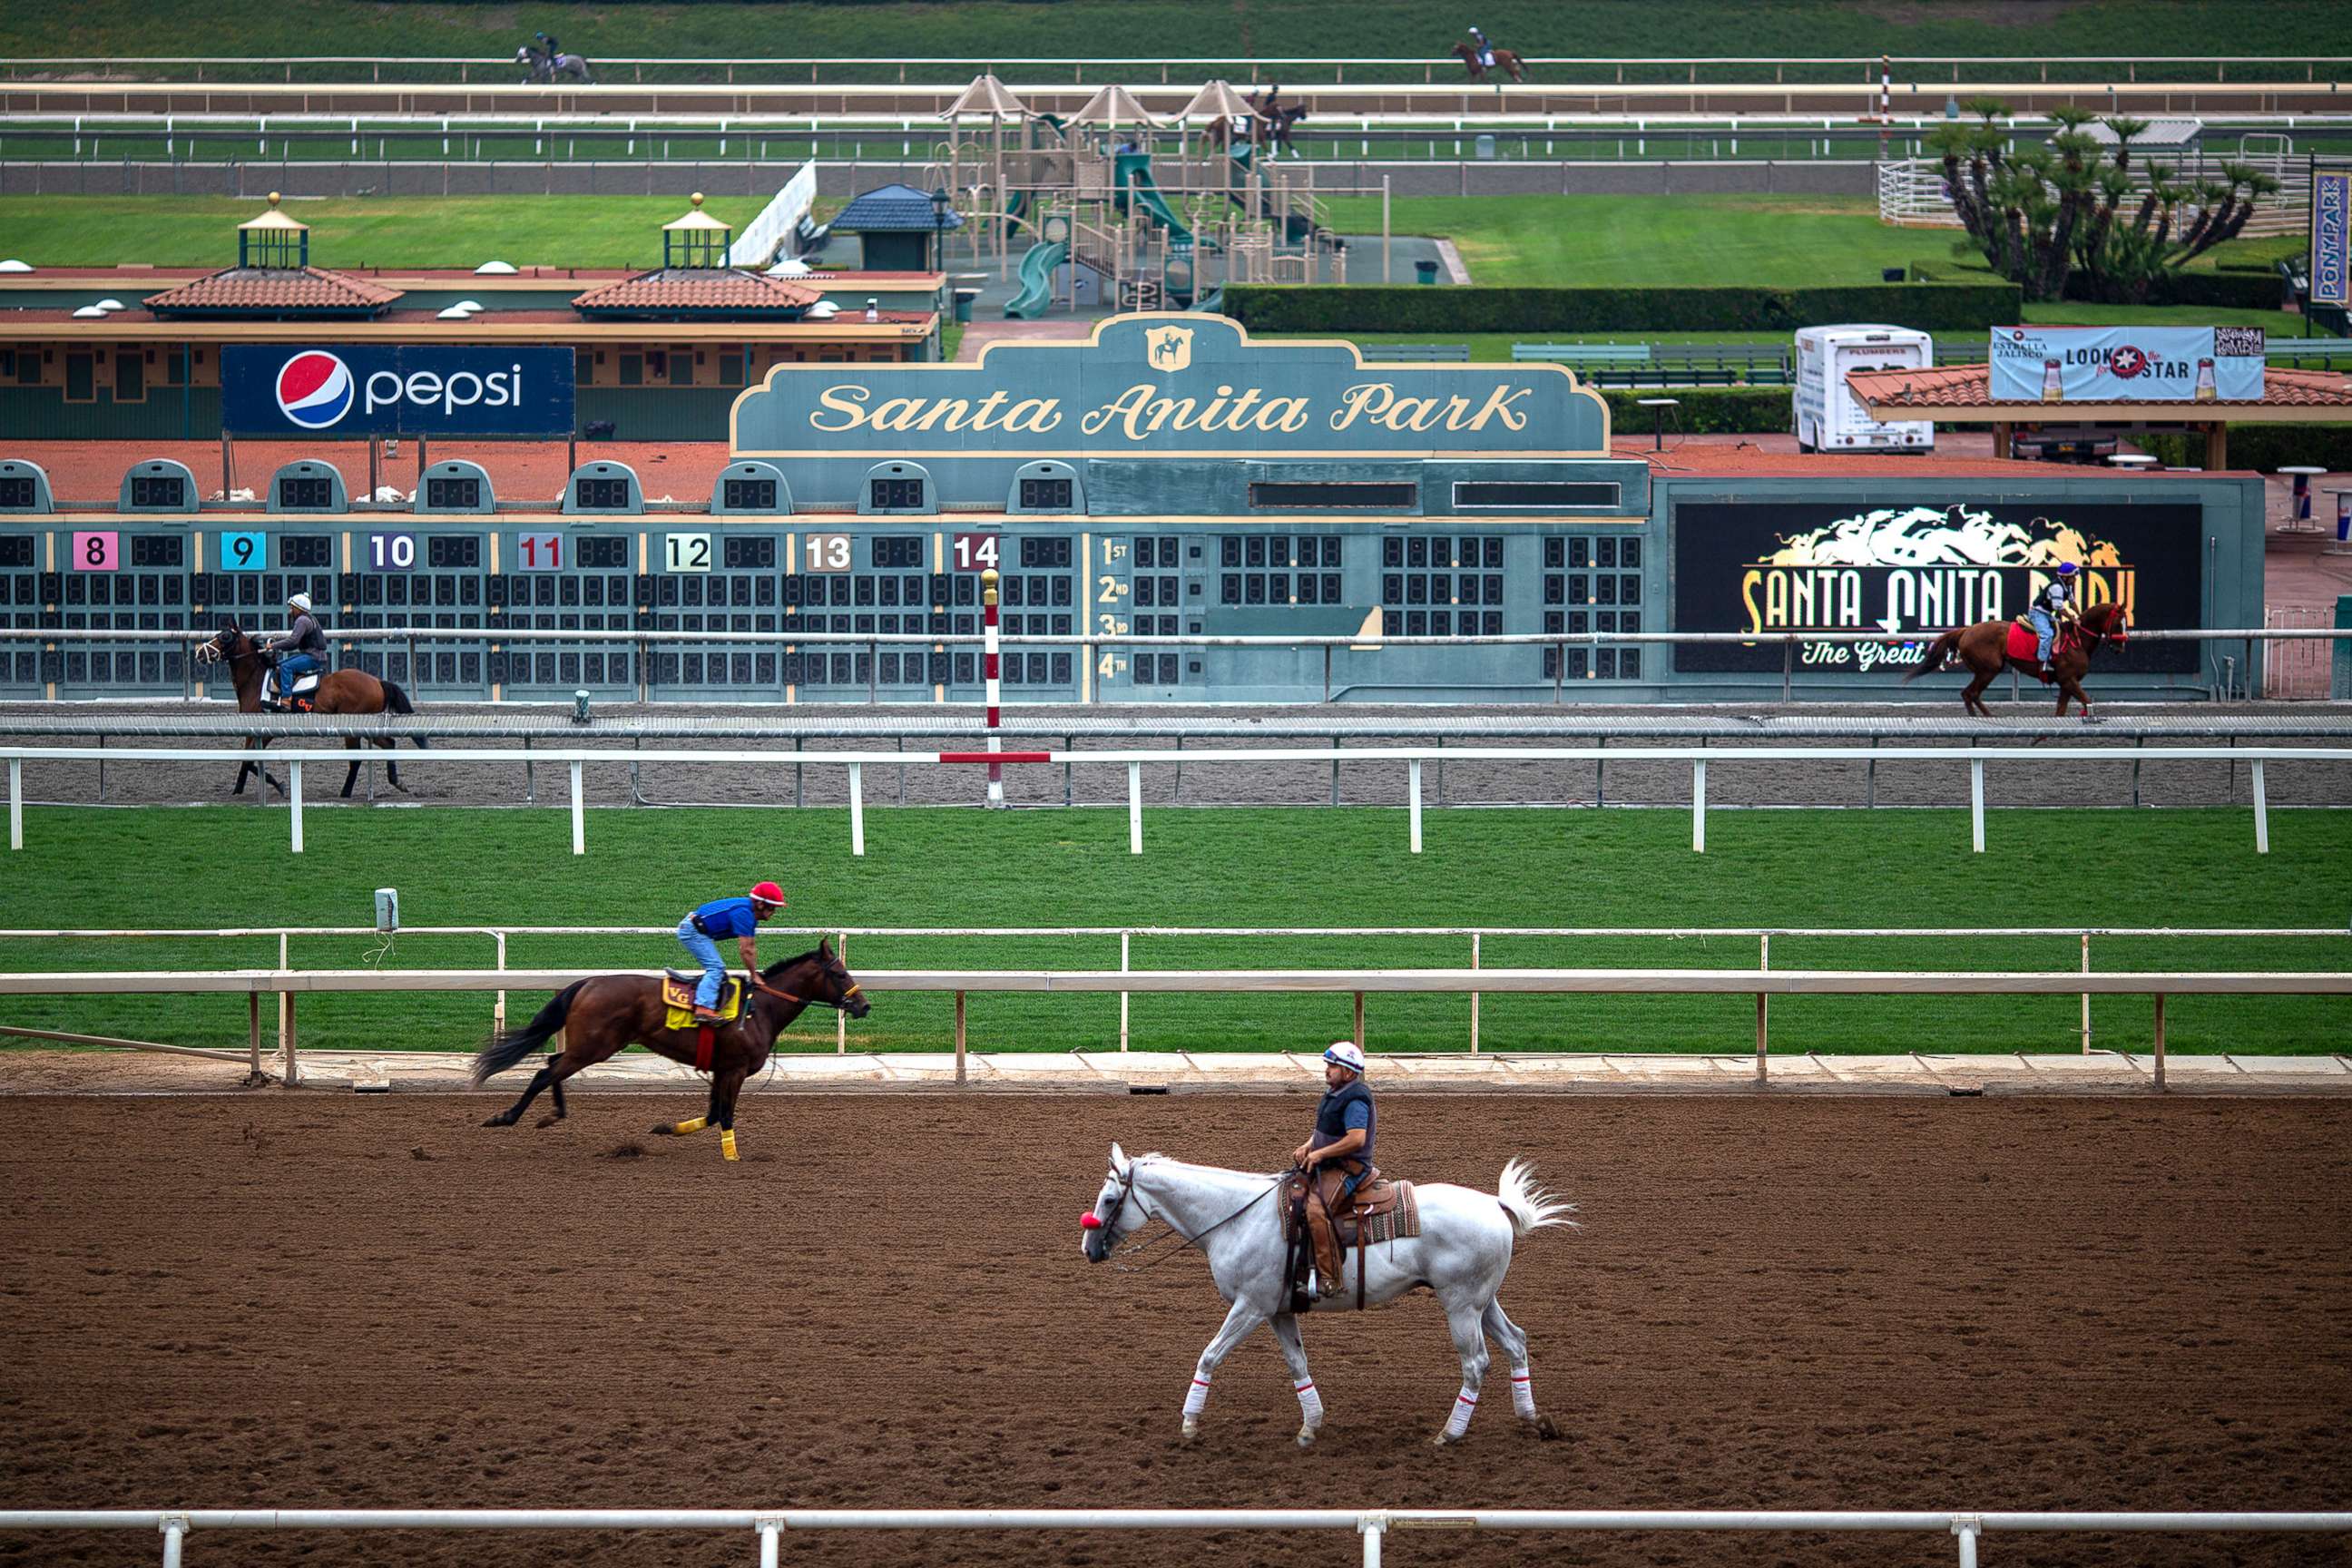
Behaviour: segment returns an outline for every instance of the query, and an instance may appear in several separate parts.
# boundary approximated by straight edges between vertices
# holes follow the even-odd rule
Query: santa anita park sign
[[[996,456],[1046,458],[1174,457],[1408,458],[1440,455],[1607,456],[1606,405],[1559,366],[1365,364],[1343,341],[1252,342],[1238,323],[1216,315],[1154,314],[1110,318],[1084,343],[995,342],[974,365],[803,365],[780,367],[735,403],[733,445],[738,457],[792,458]]]

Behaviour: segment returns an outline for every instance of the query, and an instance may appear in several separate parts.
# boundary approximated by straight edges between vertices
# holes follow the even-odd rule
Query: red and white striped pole
[[[983,672],[985,686],[987,751],[992,753],[1002,752],[998,572],[992,568],[981,573],[983,617]],[[1004,808],[1002,763],[992,761],[988,764],[987,805],[991,810]]]

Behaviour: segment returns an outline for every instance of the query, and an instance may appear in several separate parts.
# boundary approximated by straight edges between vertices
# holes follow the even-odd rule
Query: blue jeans
[[[716,1006],[727,973],[727,967],[714,941],[696,930],[689,916],[679,923],[676,935],[704,972],[696,990],[695,999],[697,1006],[709,1007]]]
[[[2049,659],[2055,637],[2055,626],[2050,612],[2036,606],[2029,609],[2028,616],[2038,635],[2037,658],[2046,665]]]
[[[320,670],[321,663],[317,657],[301,653],[294,653],[282,658],[278,663],[277,674],[278,689],[281,694],[290,692],[299,678]]]

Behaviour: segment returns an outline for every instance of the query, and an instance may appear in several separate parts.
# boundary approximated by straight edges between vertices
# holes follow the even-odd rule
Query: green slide
[[[1116,160],[1116,184],[1124,194],[1119,202],[1120,210],[1126,210],[1126,195],[1130,195],[1146,215],[1169,230],[1172,239],[1179,246],[1191,246],[1195,238],[1192,231],[1176,215],[1158,190],[1150,165],[1148,153],[1120,153]]]
[[[1004,316],[1010,319],[1033,319],[1045,313],[1054,298],[1054,273],[1069,255],[1066,242],[1048,241],[1033,245],[1019,261],[1018,270],[1023,285],[1021,291],[1004,307]]]

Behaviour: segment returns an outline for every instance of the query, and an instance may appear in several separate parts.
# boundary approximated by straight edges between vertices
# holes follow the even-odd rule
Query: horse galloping
[[[529,45],[517,48],[513,63],[527,67],[528,71],[525,85],[551,83],[560,76],[570,76],[585,84],[594,85],[584,57],[567,52],[552,53]]]
[[[1523,58],[1511,50],[1498,47],[1492,49],[1493,69],[1508,77],[1514,83],[1527,80],[1527,72]],[[1450,51],[1451,55],[1464,62],[1474,84],[1485,81],[1490,68],[1482,60],[1478,50],[1467,43],[1458,43]]]
[[[2083,720],[2093,721],[2092,704],[2081,684],[2095,653],[2105,643],[2126,644],[2129,616],[2121,602],[2109,602],[2083,609],[2078,621],[2061,627],[2050,658],[2051,674],[2042,675],[2032,651],[2032,633],[2011,621],[1987,621],[1941,634],[1929,647],[1924,660],[1903,677],[1905,683],[1946,668],[1947,659],[1957,658],[1975,677],[1961,694],[1967,712],[1988,719],[1994,716],[1981,699],[1981,693],[2006,666],[2060,687],[2056,715],[2065,716],[2070,700],[2081,703]],[[2025,646],[2021,655],[2012,636]]]
[[[1150,1220],[1161,1220],[1206,1256],[1217,1290],[1231,1305],[1223,1324],[1200,1356],[1183,1407],[1182,1436],[1195,1439],[1213,1373],[1226,1355],[1262,1323],[1272,1324],[1303,1412],[1297,1443],[1311,1447],[1325,1417],[1309,1370],[1298,1320],[1291,1310],[1287,1261],[1277,1194],[1285,1177],[1189,1164],[1155,1153],[1131,1159],[1113,1144],[1108,1177],[1082,1223],[1082,1250],[1090,1262],[1105,1262],[1119,1239]],[[1461,1390],[1433,1445],[1446,1447],[1465,1436],[1489,1364],[1488,1337],[1501,1344],[1510,1363],[1514,1410],[1526,1430],[1549,1438],[1559,1432],[1534,1405],[1526,1333],[1506,1315],[1497,1297],[1517,1239],[1543,1227],[1578,1223],[1566,1217],[1574,1208],[1535,1187],[1526,1163],[1513,1158],[1503,1169],[1496,1194],[1446,1184],[1415,1184],[1422,1234],[1358,1247],[1366,1304],[1386,1304],[1420,1287],[1431,1289],[1444,1311],[1462,1369]],[[1311,1310],[1335,1312],[1349,1306],[1351,1293],[1318,1300]]]
[[[310,712],[326,716],[414,715],[415,710],[408,696],[398,684],[356,668],[323,673],[310,696]],[[217,634],[196,648],[194,658],[199,664],[226,664],[241,713],[263,713],[262,687],[273,664],[261,647],[231,618],[224,621]],[[242,763],[233,794],[242,794],[249,774],[258,770],[267,786],[284,791],[260,761]],[[346,737],[345,749],[356,752],[365,743],[393,751],[397,739],[386,736],[378,738]],[[362,763],[352,760],[340,795],[351,797]],[[392,788],[408,793],[399,781],[396,763],[387,761],[386,771]],[[269,737],[256,736],[247,739],[245,749],[257,752],[269,744]],[[428,749],[425,738],[412,737],[419,749]]]
[[[494,1035],[477,1055],[471,1080],[476,1088],[559,1035],[560,1042],[513,1106],[484,1121],[486,1127],[513,1126],[542,1089],[551,1092],[554,1109],[537,1124],[544,1129],[566,1117],[562,1080],[636,1042],[669,1059],[705,1068],[711,1074],[708,1111],[703,1118],[653,1127],[654,1133],[682,1136],[718,1126],[723,1159],[737,1160],[734,1123],[738,1095],[743,1081],[766,1063],[780,1035],[812,1004],[834,1007],[856,1019],[868,1016],[871,1004],[826,942],[817,949],[765,967],[747,995],[739,1019],[715,1027],[708,1060],[698,1060],[698,1028],[667,1026],[660,979],[640,974],[611,974],[575,983],[554,996],[526,1026]]]

